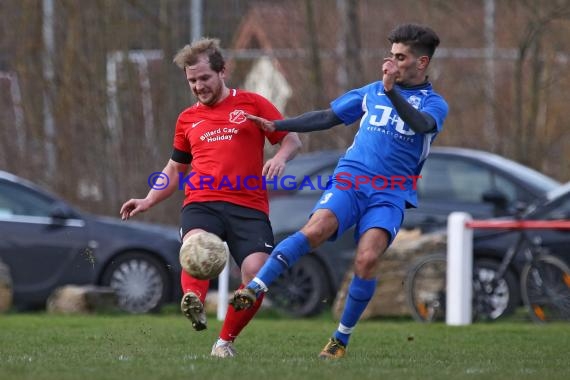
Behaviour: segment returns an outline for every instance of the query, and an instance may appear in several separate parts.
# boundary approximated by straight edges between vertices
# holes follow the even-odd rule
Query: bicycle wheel
[[[570,319],[570,270],[566,264],[558,258],[551,255],[540,255],[524,266],[521,276],[522,297],[531,317],[534,322],[541,323]]]
[[[473,303],[474,319],[492,321],[506,315],[512,314],[514,310],[520,303],[520,284],[512,272],[508,269],[502,278],[496,277],[499,270],[500,262],[491,259],[483,258],[474,260],[473,291]]]
[[[446,272],[447,262],[445,254],[430,254],[417,261],[409,270],[406,276],[405,284],[406,298],[412,317],[419,322],[428,322],[445,320],[446,294]]]

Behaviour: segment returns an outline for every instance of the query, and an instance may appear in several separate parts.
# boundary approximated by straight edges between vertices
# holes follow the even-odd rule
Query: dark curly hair
[[[400,24],[389,33],[388,40],[392,43],[401,43],[410,47],[410,49],[416,56],[426,55],[431,59],[436,49],[440,42],[438,35],[430,28],[426,26],[417,24]]]

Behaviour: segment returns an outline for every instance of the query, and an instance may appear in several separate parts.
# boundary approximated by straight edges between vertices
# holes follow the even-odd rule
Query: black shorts
[[[181,229],[182,237],[189,231],[193,229],[201,229],[219,236],[223,240],[227,242],[230,252],[235,261],[240,268],[245,258],[249,255],[256,252],[264,252],[270,254],[274,246],[273,231],[268,216],[261,211],[221,201],[213,201],[211,202],[197,202],[186,205],[181,212]]]

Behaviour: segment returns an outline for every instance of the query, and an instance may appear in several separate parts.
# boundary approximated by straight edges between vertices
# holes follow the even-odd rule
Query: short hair
[[[394,28],[389,34],[388,39],[391,43],[401,43],[410,47],[411,51],[416,55],[427,55],[431,59],[436,49],[440,42],[438,35],[430,28],[426,26],[417,24],[401,24]]]
[[[225,67],[225,61],[220,47],[220,43],[219,39],[203,38],[193,42],[191,45],[187,45],[180,49],[174,57],[173,62],[184,71],[187,66],[191,66],[196,64],[201,56],[207,56],[211,69],[216,72],[221,72]]]

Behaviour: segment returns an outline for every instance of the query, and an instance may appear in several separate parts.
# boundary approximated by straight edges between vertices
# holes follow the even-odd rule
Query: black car
[[[473,240],[473,252],[475,260],[492,264],[487,268],[491,268],[486,275],[492,277],[507,250],[515,243],[519,233],[515,230],[479,230],[475,229]],[[532,204],[522,213],[521,218],[528,220],[570,220],[570,181],[552,190]],[[508,268],[503,280],[498,285],[499,291],[494,292],[494,302],[497,306],[496,313],[501,314],[508,314],[521,304],[520,283],[520,274],[525,261],[523,256],[518,254]],[[556,229],[536,229],[526,231],[533,242],[538,243],[549,253],[558,257],[570,266],[570,230]]]
[[[557,181],[523,165],[491,153],[470,149],[443,147],[433,147],[422,171],[422,177],[417,181],[419,208],[407,210],[402,228],[410,229],[419,228],[426,232],[445,228],[449,213],[453,211],[469,212],[475,219],[489,218],[514,214],[514,206],[521,203],[530,204],[561,184]],[[334,298],[353,259],[355,248],[352,231],[348,231],[337,242],[327,242],[310,254],[303,257],[300,262],[281,277],[268,294],[278,307],[295,316],[304,316],[318,313],[326,303]],[[270,184],[270,216],[276,240],[280,241],[303,226],[321,194],[326,182],[344,151],[325,151],[301,155],[289,163],[280,181]],[[486,202],[483,198],[501,201]]]
[[[180,299],[179,285],[180,269],[178,258],[180,239],[176,228],[136,222],[123,222],[118,219],[90,215],[79,211],[57,197],[45,191],[28,181],[0,170],[0,258],[9,268],[13,282],[14,306],[19,309],[27,309],[45,307],[46,300],[57,287],[69,284],[82,285],[89,284],[113,287],[118,297],[120,307],[128,312],[141,313],[158,310],[163,303]]]

